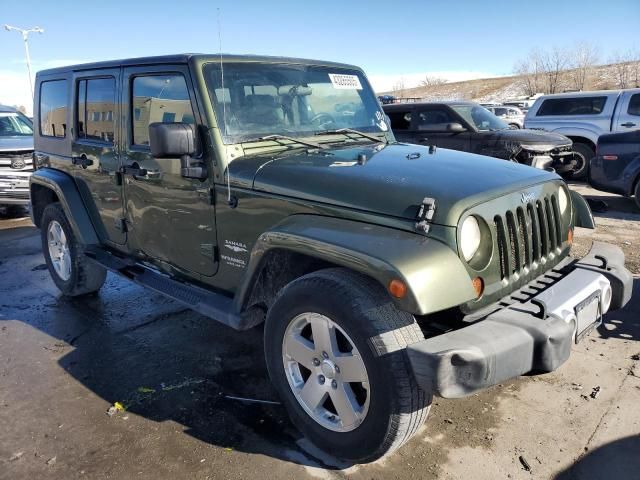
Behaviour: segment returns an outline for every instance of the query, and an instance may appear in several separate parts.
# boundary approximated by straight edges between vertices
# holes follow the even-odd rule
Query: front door
[[[74,111],[72,158],[71,171],[102,239],[107,243],[121,245],[125,243],[126,235],[122,227],[123,207],[123,190],[118,174],[120,162],[117,146],[120,139],[119,98],[121,69],[117,68],[75,73],[73,85]]]
[[[444,148],[463,151],[469,151],[470,147],[470,131],[456,132],[449,131],[449,125],[456,123],[461,123],[459,118],[455,115],[445,106],[436,105],[432,106],[418,107],[413,116],[413,130],[415,143],[426,145],[433,145]]]
[[[617,116],[614,120],[613,125],[613,131],[622,132],[636,130],[640,130],[640,92],[635,91],[637,93],[627,91],[622,93],[619,103]]]
[[[180,158],[155,159],[151,154],[149,147],[149,124],[156,122],[179,122],[195,125],[202,124],[190,76],[185,65],[167,66],[160,67],[135,67],[125,68],[123,74],[123,104],[126,120],[126,138],[122,150],[122,164],[126,168],[123,177],[125,192],[125,215],[128,232],[127,240],[129,248],[163,267],[169,266],[190,275],[213,276],[218,268],[213,250],[216,245],[215,218],[210,199],[211,177],[205,181],[181,177]],[[202,158],[211,170],[212,161]],[[135,175],[136,169],[143,173]]]

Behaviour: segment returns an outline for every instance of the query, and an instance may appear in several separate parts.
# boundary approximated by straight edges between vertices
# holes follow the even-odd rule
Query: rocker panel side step
[[[140,285],[170,298],[206,316],[238,330],[248,328],[243,323],[241,315],[233,313],[233,299],[190,284],[177,281],[137,263],[115,255],[105,250],[96,248],[85,251],[86,256],[104,267],[129,279]]]

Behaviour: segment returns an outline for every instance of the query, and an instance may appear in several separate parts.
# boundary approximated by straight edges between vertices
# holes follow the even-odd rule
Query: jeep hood
[[[430,154],[428,147],[406,144],[351,147],[267,157],[240,158],[231,164],[231,175],[233,182],[262,192],[414,221],[424,197],[436,198],[436,211],[433,222],[443,225],[455,226],[463,211],[472,206],[504,194],[543,182],[558,179],[556,174],[507,161],[440,148]],[[358,155],[367,157],[363,163],[358,163]]]

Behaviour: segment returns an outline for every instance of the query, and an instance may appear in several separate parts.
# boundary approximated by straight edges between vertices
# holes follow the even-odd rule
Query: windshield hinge
[[[436,202],[434,198],[425,197],[423,200],[421,205],[417,214],[415,228],[421,231],[426,234],[429,232],[430,227],[430,223],[435,213],[436,206]]]

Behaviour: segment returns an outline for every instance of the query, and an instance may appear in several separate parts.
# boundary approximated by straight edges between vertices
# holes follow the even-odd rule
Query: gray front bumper
[[[584,258],[565,267],[563,273],[551,271],[535,280],[540,284],[553,283],[538,294],[530,295],[528,299],[498,310],[470,326],[418,342],[407,347],[410,360],[418,383],[425,390],[446,398],[463,397],[506,380],[531,372],[549,372],[555,370],[568,359],[575,338],[576,324],[575,306],[596,292],[601,296],[603,311],[619,309],[631,298],[633,276],[624,266],[624,254],[618,247],[596,242]]]

